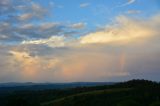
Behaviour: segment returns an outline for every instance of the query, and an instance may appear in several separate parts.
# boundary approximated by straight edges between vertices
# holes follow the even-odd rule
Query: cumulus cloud
[[[76,48],[68,50],[65,50],[59,54],[58,54],[53,51],[57,51],[56,47],[51,53],[52,54],[44,54],[43,56],[39,55],[33,55],[32,52],[34,51],[28,50],[31,48],[29,48],[25,50],[24,47],[23,48],[15,50],[8,51],[9,53],[8,65],[5,65],[1,68],[6,70],[7,66],[8,67],[12,69],[16,69],[12,72],[16,72],[16,75],[12,74],[12,81],[16,81],[17,79],[23,81],[57,81],[61,82],[76,81],[96,81],[96,80],[100,81],[106,78],[114,77],[119,76],[125,76],[129,74],[128,72],[123,70],[124,68],[125,60],[124,56],[119,56],[115,54],[111,54],[106,52],[101,52],[99,51],[94,53],[90,53],[90,50],[95,51],[97,50],[89,48],[88,47],[89,50],[86,49],[86,51],[80,51],[82,50]],[[4,73],[3,76],[7,77],[11,75],[6,71],[5,70],[6,76]],[[90,64],[96,66],[94,67],[90,67]],[[115,64],[117,67],[112,68]],[[45,52],[40,50],[39,52]],[[65,48],[60,48],[63,49]],[[35,51],[38,49],[34,50]]]
[[[35,80],[33,81],[38,81],[42,79],[43,81],[43,74],[46,78],[47,80],[48,73],[50,74],[52,73],[53,75],[54,70],[52,70],[54,66],[58,63],[59,60],[55,58],[49,58],[45,57],[33,56],[28,52],[24,51],[9,51],[9,52],[11,56],[10,55],[11,59],[10,57],[10,64],[12,65],[11,69],[12,68],[14,67],[12,66],[16,66],[16,69],[19,70],[17,74],[18,75],[20,76],[19,80],[24,81],[28,80],[32,81]]]
[[[124,80],[126,78],[143,78],[152,79],[154,75],[159,75],[159,58],[160,50],[159,43],[160,39],[155,42],[149,41],[148,42],[123,45],[122,46],[118,45],[117,46],[113,45],[91,45],[75,48],[47,48],[42,45],[30,45],[26,48],[24,44],[21,48],[16,47],[4,50],[1,46],[1,54],[0,58],[4,61],[0,63],[1,69],[6,71],[1,71],[0,78],[5,81],[43,81],[63,82],[78,81],[107,81],[110,79],[116,81],[115,79],[120,77]],[[6,55],[7,50],[10,55]],[[5,80],[4,77],[6,78],[11,77],[7,80]],[[156,81],[158,76],[154,78]],[[17,73],[12,75],[11,73]]]
[[[126,78],[142,78],[153,79],[157,80],[159,75],[160,51],[160,40],[159,36],[160,32],[159,29],[160,25],[159,14],[154,16],[143,19],[134,18],[126,16],[120,16],[116,17],[114,21],[110,24],[108,24],[102,29],[91,32],[82,36],[70,39],[63,35],[65,31],[69,32],[66,27],[58,23],[42,23],[37,26],[33,23],[21,23],[21,27],[15,29],[14,27],[10,27],[11,23],[5,22],[1,22],[0,27],[1,41],[8,38],[12,34],[8,31],[12,31],[16,32],[16,36],[12,35],[12,40],[15,39],[15,36],[19,37],[20,42],[18,45],[14,44],[10,45],[0,45],[0,60],[2,60],[0,63],[1,68],[0,75],[0,81],[50,81],[54,82],[81,81],[107,81],[111,79],[115,81],[114,79],[119,78],[125,79]],[[74,27],[81,26],[75,24]],[[29,34],[28,38],[24,37]],[[34,37],[37,36],[42,36],[40,37]]]
[[[20,0],[22,1],[17,0],[13,1],[14,0],[1,0],[0,7],[0,41],[4,43],[5,44],[15,43],[20,44],[22,41],[30,39],[36,39],[49,38],[54,35],[65,35],[65,33],[67,33],[72,32],[72,31],[71,27],[64,24],[60,24],[60,23],[44,21],[50,15],[48,11],[51,8],[49,7],[43,6],[43,4],[40,4],[36,2],[32,2],[28,0]]]
[[[1,39],[0,40],[5,42],[6,40],[6,42],[11,40],[13,41],[17,40],[14,38],[17,38],[19,40],[23,39],[24,35],[23,37],[19,34],[19,30],[21,30],[17,27],[21,26],[22,23],[27,20],[32,18],[34,13],[32,12],[34,12],[31,5],[28,6],[28,4],[32,4],[26,1],[28,0],[21,0],[23,1],[16,0],[16,2],[12,0],[1,0],[0,9],[1,13],[0,18],[0,24],[1,22],[0,27],[1,27],[0,34],[1,35],[7,36],[5,38]],[[39,14],[38,12],[35,14]],[[25,2],[26,4],[24,4]]]
[[[130,43],[148,40],[154,36],[160,33],[159,32],[158,28],[159,24],[158,18],[160,16],[158,15],[145,19],[142,20],[137,18],[133,18],[126,16],[121,15],[121,16],[116,17],[114,22],[113,22],[102,29],[97,31],[88,33],[89,34],[84,35],[79,38],[71,40],[67,40],[67,37],[63,36],[52,36],[48,38],[43,39],[29,40],[25,40],[21,43],[24,44],[43,44],[47,45],[51,47],[68,47],[81,46],[85,44],[128,44]],[[54,26],[54,24],[50,24],[50,25],[42,25],[42,29],[50,28],[50,27]],[[78,27],[82,24],[74,24],[71,26]],[[29,26],[31,25],[26,25]]]
[[[121,16],[117,17],[115,22],[112,24],[106,27],[102,30],[90,33],[86,35],[81,37],[81,41],[79,41],[83,44],[96,43],[113,43],[117,44],[128,43],[134,41],[138,41],[140,39],[147,39],[152,36],[157,35],[155,34],[159,33],[159,32],[157,28],[160,25],[158,24],[156,19],[153,19],[154,17],[147,19],[141,20],[137,19],[133,19],[126,16]]]
[[[24,81],[52,81],[59,82],[82,81],[102,81],[111,79],[115,78],[119,78],[119,77],[123,79],[128,78],[145,78],[149,79],[154,76],[159,74],[159,58],[160,50],[159,43],[160,39],[156,41],[153,38],[154,44],[152,40],[146,41],[148,42],[120,45],[110,45],[106,44],[100,45],[91,45],[79,47],[59,48],[47,48],[41,44],[37,45],[20,45],[23,46],[19,48],[15,47],[8,53],[10,54],[9,59],[2,62],[8,64],[2,66],[2,69],[5,69],[10,66],[11,69],[15,69],[18,75],[23,77],[18,78],[19,80]],[[12,74],[12,80],[17,80],[17,75]],[[7,57],[4,55],[0,57],[2,58]],[[2,49],[4,54],[6,50]],[[157,80],[158,76],[153,79]],[[6,71],[2,73],[8,73]],[[10,74],[8,74],[2,76],[6,76]]]

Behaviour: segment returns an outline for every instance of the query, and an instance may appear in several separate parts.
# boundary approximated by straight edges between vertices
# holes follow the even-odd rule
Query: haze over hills
[[[30,82],[22,83],[11,82],[9,83],[0,83],[0,91],[8,91],[23,90],[40,90],[55,89],[64,89],[69,88],[84,87],[94,86],[107,85],[111,85],[115,83],[113,82],[79,82],[63,83],[34,83]]]
[[[58,88],[58,85],[61,89],[61,86],[65,86],[68,87],[66,86],[70,87],[69,86],[73,87],[86,86],[90,86],[105,85],[110,85],[116,83],[114,82],[75,82],[61,83],[37,83],[29,82],[23,83],[13,82],[10,82],[6,83],[0,83],[0,87],[13,87],[28,86],[57,86]]]

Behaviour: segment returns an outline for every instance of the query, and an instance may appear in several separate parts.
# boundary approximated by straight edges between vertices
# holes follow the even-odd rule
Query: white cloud
[[[71,25],[70,27],[76,29],[81,29],[85,28],[86,24],[87,23],[79,22],[81,23],[76,23]]]
[[[47,71],[48,71],[52,72],[50,74],[54,71],[50,71],[54,68],[53,67],[55,68],[56,64],[60,61],[57,59],[52,57],[48,58],[36,56],[31,56],[31,54],[25,51],[12,50],[8,52],[12,55],[11,56],[10,61],[13,61],[9,63],[12,64],[12,69],[15,65],[17,70],[22,70],[17,73],[16,74],[20,77],[21,81],[23,81],[27,80],[31,81],[35,80],[35,81],[43,79],[44,75],[47,75],[48,77]],[[50,78],[45,78],[48,79]]]
[[[51,22],[49,23],[50,22],[46,23],[42,23],[40,26],[40,29],[42,30],[46,30],[57,26],[60,24]]]
[[[128,1],[124,3],[117,6],[113,7],[113,10],[115,8],[124,7],[132,4],[136,2],[136,0],[126,0]]]
[[[30,3],[30,6],[26,7],[28,6],[18,5],[17,8],[18,9],[22,11],[24,11],[24,13],[20,14],[18,17],[19,20],[24,21],[28,21],[30,19],[41,19],[45,17],[48,13],[48,10],[41,5],[40,5],[36,3],[32,3],[34,2]]]
[[[140,14],[142,12],[139,10],[129,10],[125,13],[130,14]]]
[[[25,40],[19,45],[4,46],[3,48],[0,44],[0,64],[1,68],[0,75],[0,81],[53,81],[58,82],[75,81],[107,81],[112,77],[114,82],[117,77],[117,80],[120,76],[123,80],[125,77],[132,78],[147,78],[156,79],[155,76],[159,79],[159,75],[160,51],[160,41],[159,37],[160,33],[159,29],[160,25],[160,15],[156,15],[145,19],[140,19],[124,16],[118,16],[112,24],[108,24],[103,30],[98,30],[85,35],[78,38],[74,41],[69,40],[63,36],[54,36],[46,38],[41,38],[34,40]],[[47,23],[37,29],[47,29],[55,25],[51,24]],[[24,28],[30,28],[33,26],[30,24],[26,24],[21,27]],[[5,26],[7,27],[9,26],[5,22],[1,29]]]
[[[155,35],[160,32],[155,28],[159,25],[155,19],[153,20],[152,18],[144,20],[133,19],[125,16],[120,16],[116,18],[116,22],[113,23],[115,24],[112,24],[106,27],[102,30],[90,33],[86,35],[81,37],[81,41],[79,41],[83,44],[98,43],[122,44],[125,43],[129,43],[133,41],[139,41],[139,39],[144,40],[142,39],[147,39]]]
[[[33,40],[25,40],[21,43],[24,44],[36,44],[36,45],[40,44],[47,45],[50,47],[67,47],[80,46],[86,44],[126,44],[131,43],[136,41],[136,42],[149,39],[151,37],[159,33],[159,30],[157,28],[159,25],[158,18],[156,18],[160,16],[156,15],[158,16],[151,17],[147,19],[142,19],[144,20],[129,17],[125,16],[118,16],[113,23],[108,25],[101,30],[96,31],[94,32],[90,32],[89,34],[82,36],[79,38],[72,40],[68,40],[67,42],[67,38],[63,36],[52,36],[48,38],[44,38]],[[70,26],[70,27],[79,29],[84,27],[85,24],[83,23],[77,23]],[[45,29],[44,30],[54,26],[56,25],[52,23],[47,23],[43,25],[42,25],[41,29]]]
[[[63,40],[65,40],[64,36],[52,36],[52,37],[45,39],[32,40],[26,41],[22,41],[22,44],[26,44],[24,45],[28,44],[32,44],[41,45],[41,44],[50,46],[51,47],[64,47],[65,45],[65,41]]]
[[[91,4],[87,3],[83,3],[79,5],[81,6],[79,7],[83,8],[87,7]]]
[[[130,5],[136,2],[136,0],[128,0],[128,1],[120,6],[121,7],[125,6]]]
[[[24,21],[32,18],[33,16],[33,14],[29,13],[24,13],[26,14],[22,14],[19,16],[19,20],[20,20]]]
[[[30,24],[25,24],[20,27],[23,29],[31,29],[35,26],[33,24],[29,23]]]

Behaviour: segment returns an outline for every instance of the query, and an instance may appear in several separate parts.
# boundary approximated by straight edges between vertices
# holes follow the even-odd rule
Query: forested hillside
[[[117,83],[113,85],[108,85],[89,87],[79,87],[75,88],[63,89],[51,90],[53,89],[47,90],[30,91],[24,90],[20,91],[16,91],[6,96],[2,97],[1,98],[1,106],[160,106],[160,85],[159,83],[145,80],[130,80],[132,81]]]

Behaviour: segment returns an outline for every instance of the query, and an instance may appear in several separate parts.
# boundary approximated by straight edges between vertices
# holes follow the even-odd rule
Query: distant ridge
[[[49,83],[51,82],[43,83],[35,83],[31,82],[21,83],[13,82],[9,82],[7,83],[0,83],[0,90],[4,89],[4,87],[6,91],[7,89],[11,90],[9,89],[20,90],[38,90],[53,89],[59,89],[68,88],[83,87],[95,86],[106,85],[111,85],[115,83],[113,82],[79,82],[63,83]]]

